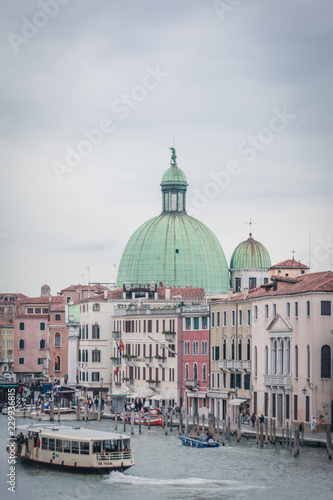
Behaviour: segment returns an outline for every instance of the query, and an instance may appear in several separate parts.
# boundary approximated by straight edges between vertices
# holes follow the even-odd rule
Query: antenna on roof
[[[292,253],[292,260],[296,260],[294,258],[295,256],[295,252],[296,252],[293,248]]]
[[[250,231],[249,236],[252,237],[252,225],[257,224],[253,222],[252,221],[250,217],[250,221],[247,223],[244,224],[248,224],[250,227]]]

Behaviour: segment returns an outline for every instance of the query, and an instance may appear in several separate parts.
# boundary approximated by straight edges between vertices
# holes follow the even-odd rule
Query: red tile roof
[[[0,327],[14,327],[13,323],[9,323],[8,321],[0,320]]]
[[[289,259],[274,265],[269,268],[270,269],[288,269],[292,268],[299,269],[309,269],[309,267],[299,261],[297,261],[293,259]]]

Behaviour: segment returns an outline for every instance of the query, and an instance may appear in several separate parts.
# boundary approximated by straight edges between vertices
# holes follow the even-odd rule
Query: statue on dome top
[[[172,153],[171,158],[171,165],[176,165],[176,151],[174,147],[169,147],[169,149],[170,149]]]

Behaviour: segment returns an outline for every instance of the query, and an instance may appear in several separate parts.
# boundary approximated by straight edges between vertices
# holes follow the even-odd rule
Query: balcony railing
[[[188,388],[194,389],[199,387],[199,380],[197,379],[186,379],[185,382],[185,386]]]
[[[264,375],[264,385],[268,387],[278,387],[291,388],[292,385],[291,380],[291,376],[285,375]]]
[[[112,330],[112,335],[113,339],[120,339],[121,337],[121,331],[115,330],[113,332]]]
[[[224,371],[226,370],[237,371],[251,371],[251,361],[249,360],[221,360],[219,363],[219,368]]]
[[[153,358],[149,356],[145,356],[144,358],[145,362],[146,365],[150,365],[152,362],[152,360]]]
[[[150,388],[154,389],[158,386],[160,382],[156,380],[149,380],[147,381]]]
[[[158,364],[161,366],[164,366],[166,359],[166,357],[157,357]]]
[[[169,341],[173,341],[175,339],[176,333],[177,332],[169,331],[164,331],[161,333],[165,335],[165,340]]]

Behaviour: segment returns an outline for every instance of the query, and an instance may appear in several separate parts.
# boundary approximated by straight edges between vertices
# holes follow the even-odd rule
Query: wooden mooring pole
[[[329,426],[327,426],[326,431],[326,446],[329,460],[332,460],[332,434],[329,428]]]
[[[117,409],[115,409],[115,430],[117,430],[117,420],[118,416],[117,413]]]
[[[265,421],[265,445],[269,444],[268,443],[268,419],[266,416]]]
[[[264,438],[264,422],[260,423],[260,447],[263,448]]]
[[[131,414],[131,435],[134,435],[134,412],[132,409]]]
[[[222,426],[222,443],[223,447],[225,445],[226,433],[226,421],[227,420],[223,419]]]

